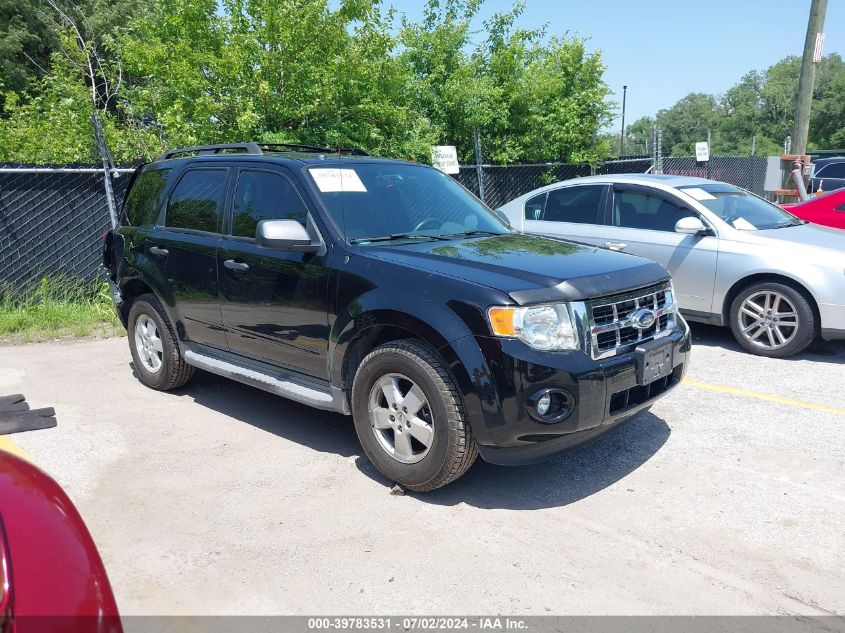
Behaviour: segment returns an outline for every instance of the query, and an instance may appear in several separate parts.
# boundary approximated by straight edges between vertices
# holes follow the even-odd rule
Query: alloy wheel
[[[779,292],[768,290],[762,290],[749,295],[743,302],[740,308],[738,316],[740,332],[753,346],[768,350],[775,350],[786,346],[797,335],[799,328],[799,319],[797,310],[790,300]]]
[[[383,376],[375,382],[371,390],[369,400],[369,410],[371,427],[380,447],[395,460],[405,464],[412,464],[421,461],[430,451],[434,438],[434,422],[430,406],[421,388],[409,378],[401,374],[391,373]]]
[[[163,347],[162,340],[159,334],[157,326],[154,320],[149,316],[145,314],[141,314],[136,321],[134,337],[136,350],[139,358],[147,371],[152,373],[156,373],[162,368]]]

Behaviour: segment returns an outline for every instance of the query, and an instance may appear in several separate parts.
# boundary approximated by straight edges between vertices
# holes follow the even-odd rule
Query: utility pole
[[[621,124],[620,145],[620,156],[624,156],[624,146],[625,124],[626,97],[627,85],[623,85],[623,93],[622,116]]]
[[[798,94],[792,137],[792,151],[799,156],[805,154],[808,135],[810,114],[816,66],[821,60],[824,37],[823,29],[826,12],[827,0],[811,0],[811,6],[800,72]]]

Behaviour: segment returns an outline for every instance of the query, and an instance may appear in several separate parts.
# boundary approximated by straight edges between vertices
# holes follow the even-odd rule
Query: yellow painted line
[[[688,378],[682,380],[682,384],[695,388],[742,397],[766,401],[804,409],[845,416],[845,408],[840,408],[767,394],[747,390],[729,386],[708,383]]]
[[[0,450],[8,452],[28,461],[32,462],[31,458],[7,436],[0,435]]]

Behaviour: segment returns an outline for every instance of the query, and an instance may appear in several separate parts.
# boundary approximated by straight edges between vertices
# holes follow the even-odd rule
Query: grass
[[[43,278],[39,284],[23,290],[0,286],[0,343],[16,343],[35,342],[60,338],[101,337],[120,335],[124,332],[114,310],[109,285],[105,282],[89,283],[74,279],[54,278]]]

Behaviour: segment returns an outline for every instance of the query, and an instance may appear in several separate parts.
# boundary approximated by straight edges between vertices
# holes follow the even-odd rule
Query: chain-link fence
[[[0,165],[0,284],[22,288],[43,277],[70,277],[93,281],[100,275],[101,236],[111,227],[101,167],[36,167],[17,165]],[[116,198],[121,201],[128,177],[113,178]]]
[[[564,180],[597,174],[617,174],[644,173],[651,167],[652,161],[650,157],[645,156],[604,162],[597,169],[587,165],[571,165],[567,163],[541,163],[518,165],[482,165],[481,171],[484,188],[484,200],[490,208],[496,209],[516,198],[537,188]],[[453,177],[477,196],[480,196],[478,181],[478,167],[474,165],[461,165],[461,171]]]
[[[747,190],[766,198],[767,193],[764,189],[767,165],[767,157],[737,156],[711,156],[708,162],[697,162],[695,157],[662,157],[662,173],[667,174],[699,177],[729,183]]]
[[[481,169],[485,203],[493,209],[500,207],[511,200],[537,188],[555,182],[592,174],[590,165],[574,165],[559,163],[546,163],[544,164],[525,164],[505,166],[484,165]],[[478,168],[474,166],[460,166],[460,173],[454,175],[455,179],[476,195],[480,196],[478,177]]]
[[[17,287],[26,285],[43,277],[74,277],[92,281],[100,276],[101,237],[110,225],[109,215],[101,166],[51,168],[16,165],[0,165],[0,283]],[[495,209],[517,197],[544,185],[572,178],[597,174],[643,173],[657,171],[662,163],[662,173],[705,177],[730,183],[763,195],[766,166],[765,157],[712,157],[708,164],[697,163],[694,157],[663,157],[655,166],[652,157],[631,157],[604,163],[594,170],[590,166],[554,163],[501,166],[484,165],[481,169],[485,203]],[[475,194],[479,194],[478,170],[477,166],[462,166],[455,178]],[[131,169],[118,169],[112,181],[117,205],[121,203]]]

